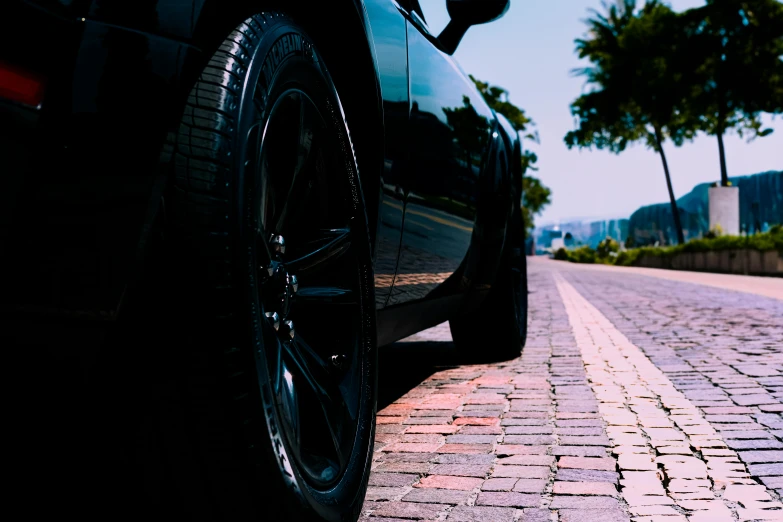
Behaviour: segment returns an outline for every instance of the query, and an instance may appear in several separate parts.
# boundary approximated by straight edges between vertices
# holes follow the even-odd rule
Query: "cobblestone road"
[[[400,365],[409,379],[425,379],[408,384],[393,370],[382,371],[382,395],[392,393],[379,412],[373,472],[364,509],[366,522],[413,520],[562,522],[783,520],[783,281],[701,274],[661,274],[632,269],[584,267],[535,258],[529,265],[530,309],[528,342],[520,359],[491,365],[447,366],[450,343],[449,327],[442,325],[408,340],[421,365]],[[391,364],[405,356],[406,343],[399,343],[381,353]]]

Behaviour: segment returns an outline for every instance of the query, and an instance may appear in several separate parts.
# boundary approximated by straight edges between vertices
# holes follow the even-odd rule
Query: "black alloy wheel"
[[[256,512],[270,520],[357,520],[364,498],[371,464],[376,394],[376,341],[373,276],[368,228],[356,159],[339,97],[321,56],[303,30],[284,14],[266,13],[251,17],[234,30],[211,59],[190,94],[175,146],[175,179],[170,206],[178,253],[190,265],[187,269],[195,286],[190,289],[188,307],[197,356],[221,371],[210,383],[219,403],[224,430],[241,432],[241,443],[232,434],[229,453],[257,469],[249,489]],[[213,458],[199,449],[196,458],[206,462]],[[220,485],[206,489],[218,497]]]

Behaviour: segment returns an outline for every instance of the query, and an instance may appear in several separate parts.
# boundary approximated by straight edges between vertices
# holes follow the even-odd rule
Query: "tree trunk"
[[[685,241],[676,200],[673,191],[667,160],[662,145],[663,139],[661,130],[657,127],[655,127],[655,138],[658,152],[659,152],[663,165],[673,216],[674,225],[677,235],[678,244],[683,244]]]
[[[729,185],[726,162],[725,154],[725,150],[723,140],[723,131],[721,127],[717,133],[717,137],[719,149],[720,162],[721,176],[721,186],[725,187]]]

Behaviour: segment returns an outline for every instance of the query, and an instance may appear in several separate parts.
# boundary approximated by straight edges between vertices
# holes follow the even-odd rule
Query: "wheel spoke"
[[[344,427],[346,407],[342,394],[337,386],[331,383],[330,369],[320,356],[301,338],[298,334],[291,343],[283,343],[289,359],[299,375],[314,393],[322,410],[325,422],[341,468],[345,463],[345,456],[342,446],[342,438]]]
[[[287,365],[284,362],[280,365],[281,371],[280,375],[281,379],[278,394],[282,403],[282,412],[286,419],[290,433],[292,446],[296,453],[300,453],[301,441],[301,430],[300,407],[293,376]]]
[[[299,131],[296,137],[297,142],[295,152],[294,165],[289,187],[285,197],[282,209],[276,217],[273,230],[280,232],[287,221],[293,221],[306,205],[306,200],[312,186],[312,181],[305,173],[314,160],[317,142],[316,137],[317,118],[315,118],[311,106],[301,94],[297,93],[298,110],[299,114]]]
[[[312,251],[296,259],[286,262],[286,267],[289,272],[296,274],[301,277],[308,271],[316,270],[321,265],[327,261],[346,252],[350,247],[350,229],[331,229],[328,231],[332,237],[325,239],[326,243],[316,248]]]

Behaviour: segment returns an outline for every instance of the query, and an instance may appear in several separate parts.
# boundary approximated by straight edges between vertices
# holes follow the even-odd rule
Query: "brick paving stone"
[[[379,486],[390,487],[407,486],[411,485],[418,480],[419,476],[416,474],[390,473],[378,472],[372,474],[369,483],[372,486]]]
[[[436,448],[439,453],[454,453],[477,454],[481,454],[490,453],[493,448],[491,444],[477,444],[461,443],[459,444],[445,444]]]
[[[511,477],[513,478],[491,478],[483,482],[481,489],[485,491],[512,491],[519,479]]]
[[[561,509],[558,511],[559,517],[559,522],[629,522],[631,519],[627,513],[620,509]]]
[[[561,456],[593,457],[605,457],[607,454],[607,450],[605,447],[577,446],[570,446],[568,447],[556,447],[552,448],[552,455]]]
[[[593,470],[575,469],[558,469],[556,476],[556,480],[567,481],[584,481],[603,482],[616,483],[619,478],[619,474],[615,472]]]
[[[754,464],[748,465],[748,471],[754,476],[783,476],[783,463],[775,463],[773,464]]]
[[[497,460],[497,464],[502,465],[509,464],[531,466],[549,466],[553,465],[555,461],[555,457],[546,455],[517,455]]]
[[[566,446],[570,445],[581,446],[610,446],[611,444],[608,437],[605,434],[600,436],[585,436],[581,437],[577,436],[560,436],[560,444]]]
[[[476,500],[476,506],[490,506],[513,507],[521,508],[528,507],[539,507],[541,500],[540,496],[536,494],[527,494],[512,492],[487,492],[481,491]]]
[[[496,465],[492,473],[492,477],[504,477],[527,478],[548,478],[550,472],[550,468],[545,466],[529,466],[507,465]]]
[[[383,453],[377,458],[382,459],[382,462],[416,462],[420,463],[425,462],[430,462],[438,454],[430,453]]]
[[[395,518],[414,519],[434,519],[440,512],[444,511],[445,506],[436,504],[412,503],[408,502],[390,502],[379,505],[373,513],[374,516]]]
[[[613,496],[617,496],[617,490],[614,485],[604,482],[554,482],[553,494],[558,495],[592,495]]]
[[[417,488],[410,491],[402,497],[402,501],[407,502],[435,503],[448,504],[459,504],[465,502],[470,495],[470,491],[466,491],[449,489]]]
[[[551,522],[551,515],[549,509],[535,509],[529,508],[524,510],[519,522]]]
[[[525,478],[517,480],[512,489],[513,491],[523,493],[536,493],[538,494],[543,493],[547,486],[549,480],[537,479],[523,479]]]
[[[446,437],[446,443],[451,444],[491,444],[497,441],[497,436],[491,435],[467,435],[460,434],[456,435],[451,435]]]
[[[728,447],[735,450],[753,450],[776,449],[783,449],[783,443],[775,439],[754,439],[750,440],[740,439],[732,439],[726,438],[725,441]]]
[[[383,487],[369,486],[366,495],[366,501],[384,501],[400,499],[409,489],[408,487]]]
[[[546,435],[506,435],[503,440],[504,444],[513,445],[550,445],[555,443],[557,439],[555,437]]]
[[[613,458],[603,458],[581,457],[564,456],[559,459],[558,464],[558,468],[569,468],[610,471],[614,471],[618,462]]]
[[[456,506],[448,515],[447,520],[451,522],[493,522],[514,521],[516,510],[512,508],[472,506]],[[547,511],[547,517],[550,512]]]
[[[448,475],[470,477],[476,477],[483,478],[488,475],[491,469],[491,464],[434,464],[428,471],[434,475]]]
[[[442,445],[438,443],[396,443],[383,448],[383,452],[399,452],[422,453],[429,453],[438,450]]]
[[[404,434],[396,437],[395,440],[399,440],[399,442],[406,443],[434,443],[443,444],[443,436],[439,434]]]
[[[545,455],[550,447],[542,445],[533,446],[505,444],[496,445],[495,451],[496,455],[501,456],[526,455]]]
[[[600,509],[607,510],[622,509],[619,501],[615,498],[607,496],[589,496],[579,497],[558,495],[553,498],[550,508],[555,509]]]
[[[763,463],[783,463],[783,451],[745,451],[743,452],[738,452],[738,454],[741,458],[743,462],[750,464]]]
[[[414,487],[425,488],[436,488],[460,490],[470,491],[480,486],[484,482],[483,478],[479,478],[447,475],[436,475],[432,474],[422,478]]]
[[[500,422],[500,418],[488,417],[461,417],[454,420],[453,424],[458,426],[463,425],[486,426],[498,425]]]
[[[470,435],[499,435],[503,434],[503,429],[499,426],[462,426],[459,430],[459,434]]]
[[[412,473],[417,474],[423,474],[428,472],[432,468],[432,464],[428,462],[419,463],[415,462],[377,462],[377,466],[373,469],[378,472]]]
[[[460,429],[459,426],[441,424],[439,425],[424,425],[410,426],[405,428],[404,433],[409,434],[409,433],[416,434],[451,434],[455,433]]]
[[[433,456],[432,462],[439,464],[468,464],[472,465],[485,464],[490,464],[494,461],[495,457],[494,455],[482,454],[437,454]]]

